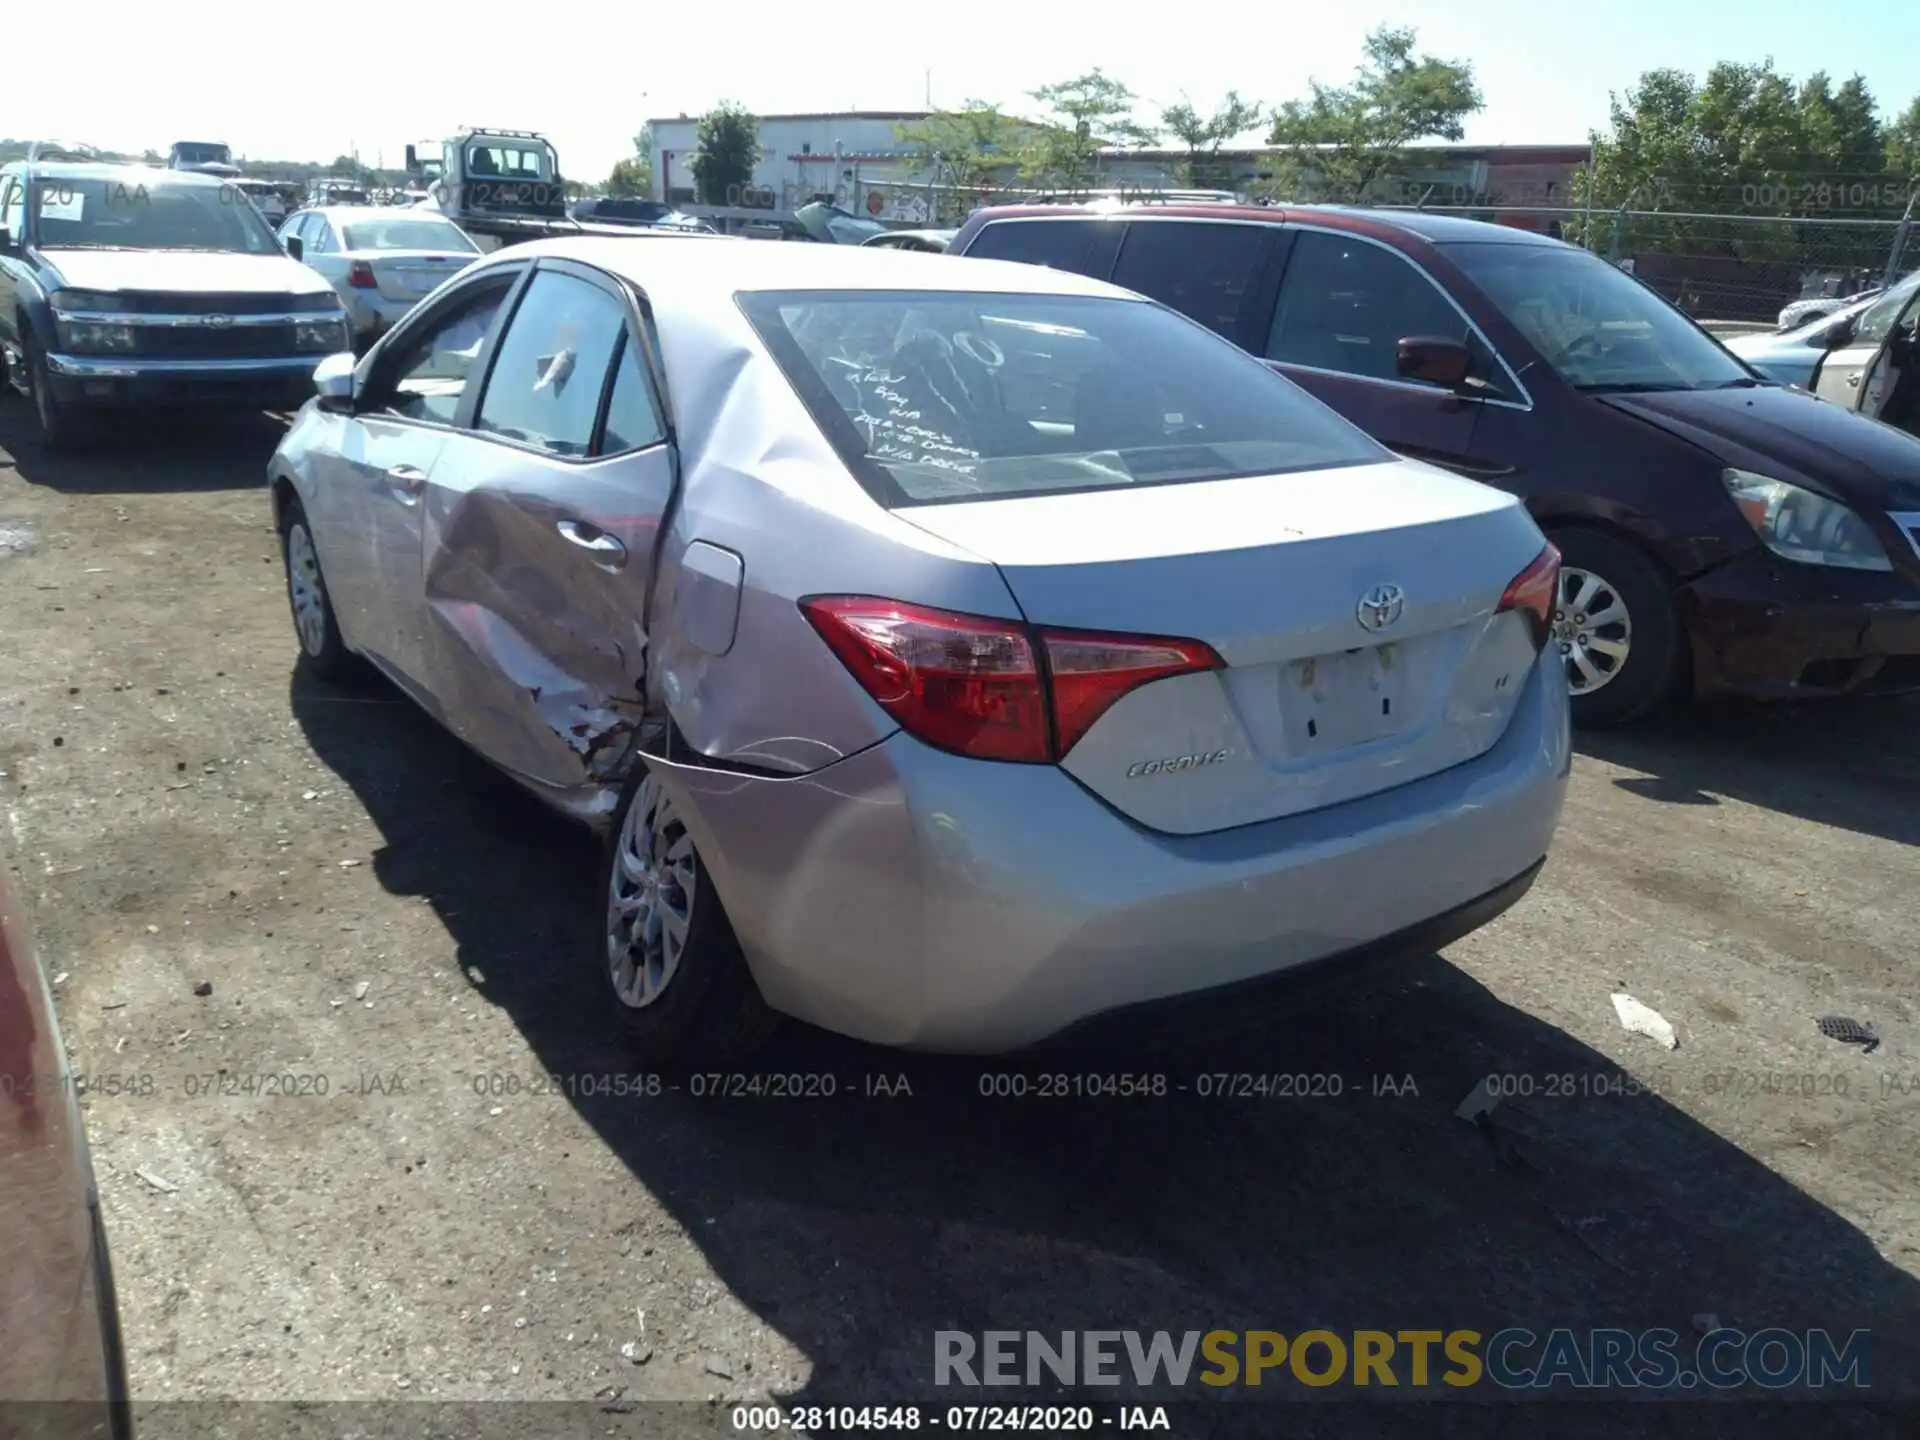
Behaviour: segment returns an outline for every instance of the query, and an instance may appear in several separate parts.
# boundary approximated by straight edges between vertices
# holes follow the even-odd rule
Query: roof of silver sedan
[[[936,291],[1073,295],[1134,299],[1128,291],[1077,274],[1019,262],[954,257],[932,265],[924,253],[875,247],[753,241],[736,244],[649,243],[628,237],[568,237],[508,247],[492,254],[482,265],[546,256],[576,260],[623,277],[648,292],[667,287],[681,295],[729,296],[740,291],[814,290]]]
[[[437,221],[452,225],[457,222],[439,212],[408,206],[341,205],[301,206],[301,213],[318,214],[337,224],[364,224],[370,221],[391,220],[412,220]]]

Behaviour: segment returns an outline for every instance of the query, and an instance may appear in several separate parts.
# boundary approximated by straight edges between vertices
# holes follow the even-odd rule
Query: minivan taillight
[[[357,260],[350,263],[348,278],[349,285],[354,288],[377,288],[377,281],[370,262]]]
[[[1046,764],[1061,759],[1113,703],[1136,687],[1173,675],[1220,668],[1223,662],[1209,646],[1197,641],[1030,627],[1019,622],[967,615],[882,599],[844,596],[801,600],[802,612],[869,695],[911,734],[930,745],[969,757]]]
[[[1550,542],[1532,562],[1509,583],[1498,606],[1499,612],[1520,611],[1528,615],[1537,647],[1545,643],[1557,601],[1561,554]]]

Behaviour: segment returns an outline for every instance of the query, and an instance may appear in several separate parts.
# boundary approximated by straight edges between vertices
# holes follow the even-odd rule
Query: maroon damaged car
[[[0,1434],[31,1436],[38,1440],[129,1440],[133,1432],[113,1280],[74,1075],[69,1069],[46,981],[0,859]]]
[[[1450,217],[1329,207],[1047,205],[981,210],[967,221],[948,253],[1045,264],[1107,279],[1166,304],[1241,344],[1395,450],[1520,494],[1565,558],[1553,635],[1565,659],[1576,724],[1622,725],[1681,695],[1774,698],[1920,689],[1920,438],[1766,380],[1642,283],[1584,250],[1531,232]]]

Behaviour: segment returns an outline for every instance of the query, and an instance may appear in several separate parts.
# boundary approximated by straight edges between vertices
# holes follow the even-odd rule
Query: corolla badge
[[[1380,584],[1372,587],[1359,600],[1356,611],[1357,620],[1362,628],[1374,632],[1383,631],[1397,622],[1403,613],[1405,600],[1404,592],[1398,585]]]
[[[1233,751],[1229,747],[1208,752],[1199,752],[1164,758],[1136,762],[1125,771],[1128,778],[1135,778],[1180,772],[1221,763],[1233,755]]]

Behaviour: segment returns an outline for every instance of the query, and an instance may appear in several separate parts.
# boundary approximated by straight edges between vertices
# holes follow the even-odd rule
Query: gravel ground
[[[1484,932],[1334,1005],[1236,1037],[1100,1061],[1094,1069],[1166,1073],[1186,1094],[1073,1101],[984,1097],[980,1064],[902,1057],[805,1032],[783,1038],[768,1069],[835,1078],[832,1100],[606,1094],[634,1066],[594,1001],[592,841],[503,786],[380,684],[338,692],[298,681],[262,481],[277,421],[131,427],[98,454],[43,456],[22,403],[0,399],[0,420],[0,806],[79,1069],[96,1078],[88,1112],[139,1400],[682,1400],[690,1424],[717,1398],[874,1403],[929,1397],[933,1330],[1674,1327],[1872,1328],[1875,1389],[1920,1394],[1920,1153],[1912,932],[1920,792],[1915,702],[1684,714],[1644,732],[1583,741],[1558,847],[1532,896]],[[1338,1097],[1201,1100],[1200,1074],[1281,1071],[1338,1078]],[[1675,1024],[1677,1051],[1622,1031],[1608,996],[1622,986]],[[1518,1077],[1485,1132],[1454,1111],[1488,1073]],[[1821,1035],[1817,1015],[1871,1020],[1883,1042],[1871,1055]],[[1325,1407],[1290,1407],[1286,1434],[1328,1433]]]

